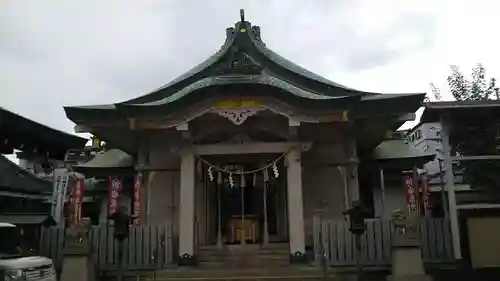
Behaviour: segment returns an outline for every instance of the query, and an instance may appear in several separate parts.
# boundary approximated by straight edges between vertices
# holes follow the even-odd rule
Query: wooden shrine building
[[[52,159],[63,160],[68,149],[83,148],[88,140],[65,132],[54,129],[24,117],[6,109],[0,107],[0,154],[13,154],[16,150],[20,151],[19,158],[31,160],[35,158],[43,157]]]
[[[64,132],[53,129],[0,107],[0,155],[0,193],[0,222],[13,223],[21,229],[23,249],[32,251],[38,248],[40,231],[40,227],[55,224],[50,214],[53,184],[49,181],[42,178],[51,178],[52,171],[58,163],[62,163],[68,150],[72,148],[80,148],[85,146],[87,140]],[[30,165],[20,166],[8,159],[5,155],[16,153],[20,161],[29,162]]]
[[[50,199],[52,195],[52,185],[50,181],[44,180],[36,176],[36,171],[50,176],[55,162],[62,162],[67,151],[72,148],[83,148],[88,140],[60,131],[56,130],[19,115],[4,108],[0,108],[0,150],[1,154],[0,161],[0,213],[7,212],[48,212],[50,208]],[[31,169],[23,168],[7,159],[4,155],[16,153],[20,160],[30,161],[32,165],[38,167]]]
[[[67,117],[76,123],[76,132],[88,132],[98,136],[112,148],[120,149],[134,157],[136,171],[145,175],[140,214],[141,224],[171,224],[178,247],[177,260],[182,265],[195,264],[199,248],[211,244],[220,247],[230,244],[261,244],[286,243],[291,262],[306,262],[306,248],[313,245],[313,218],[321,208],[326,219],[343,218],[342,212],[354,201],[369,202],[372,187],[361,184],[358,167],[385,138],[388,131],[394,131],[406,121],[413,119],[424,98],[425,93],[409,93],[385,94],[360,91],[325,79],[287,60],[268,48],[261,37],[261,29],[247,21],[243,15],[234,27],[227,28],[225,41],[217,52],[202,63],[169,83],[150,93],[127,101],[107,105],[65,107]]]

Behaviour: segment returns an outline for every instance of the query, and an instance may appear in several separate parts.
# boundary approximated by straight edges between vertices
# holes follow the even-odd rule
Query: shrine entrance
[[[208,239],[207,244],[227,245],[244,244],[266,244],[276,242],[288,242],[288,236],[286,194],[286,177],[284,177],[283,157],[279,155],[242,155],[241,157],[234,155],[229,160],[227,156],[206,158],[203,166],[207,181],[205,185],[209,190],[206,199],[207,211],[205,215],[207,220],[206,229]]]

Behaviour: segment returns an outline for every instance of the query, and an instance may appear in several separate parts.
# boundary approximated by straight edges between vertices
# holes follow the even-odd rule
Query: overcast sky
[[[138,96],[161,86],[215,52],[224,43],[225,29],[239,20],[239,9],[244,7],[247,20],[261,27],[262,37],[267,46],[287,58],[331,80],[359,89],[380,92],[411,92],[428,91],[430,81],[445,89],[449,64],[459,64],[466,73],[477,62],[483,62],[489,74],[500,78],[500,60],[495,50],[500,50],[500,40],[497,40],[498,4],[492,0],[263,0],[236,1],[220,0],[203,1],[199,0],[79,0],[1,0],[0,7],[0,85],[1,106],[58,129],[73,132],[73,124],[65,117],[62,106],[118,102]]]

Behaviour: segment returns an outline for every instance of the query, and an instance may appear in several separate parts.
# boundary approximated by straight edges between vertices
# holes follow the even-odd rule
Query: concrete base
[[[425,272],[421,255],[421,249],[416,247],[402,247],[400,248],[394,248],[392,255],[392,273],[394,276],[415,275],[425,275]]]
[[[415,233],[410,232],[402,235],[397,235],[393,237],[392,246],[392,275],[388,276],[386,280],[389,281],[430,281],[433,279],[425,274],[425,273],[421,250],[418,237]]]
[[[90,256],[70,255],[64,257],[61,275],[59,281],[95,281],[94,270],[94,266]]]

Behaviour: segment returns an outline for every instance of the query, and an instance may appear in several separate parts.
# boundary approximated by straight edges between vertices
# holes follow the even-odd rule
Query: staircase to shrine
[[[253,268],[277,268],[289,265],[289,251],[288,244],[281,243],[279,244],[271,244],[268,246],[264,247],[260,245],[226,245],[223,249],[219,249],[215,246],[207,246],[199,248],[198,256],[199,268],[236,268],[240,269]]]
[[[155,280],[248,280],[325,280],[320,267],[309,265],[291,265],[289,261],[289,247],[287,243],[273,243],[268,246],[254,245],[225,245],[223,249],[219,249],[215,246],[201,246],[198,251],[198,266],[195,268],[179,268],[156,272]],[[340,280],[331,278],[327,280]]]

